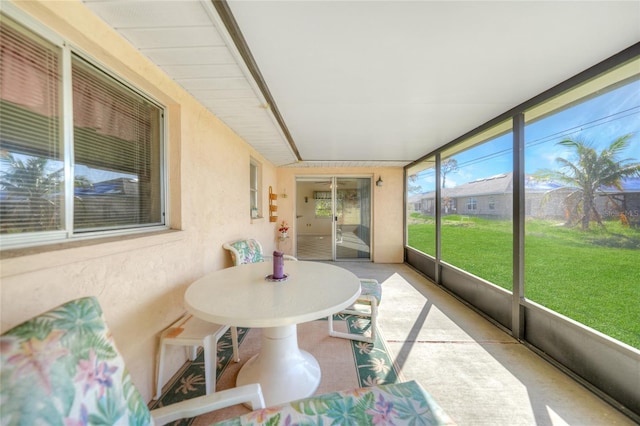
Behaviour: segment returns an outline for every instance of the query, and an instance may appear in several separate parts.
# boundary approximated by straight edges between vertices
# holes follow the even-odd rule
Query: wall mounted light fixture
[[[380,175],[378,179],[376,182],[376,186],[381,187],[384,185],[383,181]]]

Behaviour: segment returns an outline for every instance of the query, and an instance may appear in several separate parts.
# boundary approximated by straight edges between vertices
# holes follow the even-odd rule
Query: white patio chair
[[[334,330],[333,321],[333,315],[328,316],[328,321],[329,335],[333,337],[343,338],[352,340],[361,341],[368,343],[374,343],[376,335],[377,326],[378,306],[381,300],[382,292],[381,286],[376,279],[360,279],[361,285],[361,294],[354,304],[338,314],[347,314],[370,318],[370,335],[368,336],[362,334],[338,332]]]
[[[238,337],[237,328],[208,322],[200,319],[189,314],[185,314],[161,333],[156,365],[156,392],[154,399],[160,398],[162,392],[166,347],[170,345],[185,346],[188,359],[192,361],[196,359],[198,347],[204,347],[205,383],[206,395],[215,392],[217,357],[217,343],[227,330],[231,329],[231,333],[233,353],[233,360],[239,363]],[[211,344],[207,344],[207,339],[211,339]]]

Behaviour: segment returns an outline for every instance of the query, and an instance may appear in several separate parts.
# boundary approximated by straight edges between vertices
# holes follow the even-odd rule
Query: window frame
[[[468,197],[467,199],[466,208],[467,206],[467,211],[477,211],[477,206],[478,202],[476,197]]]
[[[262,163],[253,157],[250,157],[249,172],[249,196],[250,194],[249,202],[250,211],[249,214],[251,219],[261,219],[264,217],[263,213],[262,190]],[[254,216],[253,211],[255,207],[256,213]]]
[[[533,349],[545,359],[567,371],[589,389],[593,391],[634,419],[639,417],[632,407],[638,407],[637,395],[628,392],[637,384],[638,375],[633,367],[637,359],[637,349],[526,298],[524,293],[525,214],[531,204],[525,202],[525,113],[530,113],[537,105],[553,100],[557,100],[566,93],[575,89],[584,89],[589,83],[594,90],[582,91],[588,96],[601,90],[597,80],[612,72],[618,73],[625,67],[640,59],[640,44],[636,43],[513,108],[405,166],[405,180],[417,164],[433,156],[439,159],[448,149],[463,150],[468,141],[504,121],[513,123],[512,147],[514,183],[511,203],[513,222],[512,261],[513,291],[509,292],[493,283],[444,261],[436,249],[436,256],[431,256],[411,247],[405,237],[405,262],[435,282],[440,287],[468,304]],[[614,364],[621,367],[621,374],[611,374],[611,368]],[[440,228],[436,228],[436,247],[440,246]],[[542,109],[538,111],[541,118],[547,111]]]
[[[490,196],[488,200],[488,209],[492,211],[493,211],[496,209],[496,205],[495,198],[494,196]]]
[[[61,135],[65,181],[63,207],[64,217],[61,230],[30,232],[0,235],[1,250],[14,249],[57,243],[65,243],[73,241],[94,239],[102,237],[145,233],[169,229],[170,222],[168,197],[167,124],[167,108],[155,98],[128,81],[83,50],[9,3],[3,5],[1,13],[4,18],[8,18],[28,33],[49,43],[58,50],[61,69],[60,83]],[[74,124],[73,109],[72,64],[74,58],[87,64],[92,68],[92,72],[100,73],[112,82],[148,102],[158,109],[158,157],[154,166],[159,168],[159,198],[157,207],[160,213],[159,223],[139,224],[126,224],[114,229],[83,230],[74,228],[73,204],[74,194]]]

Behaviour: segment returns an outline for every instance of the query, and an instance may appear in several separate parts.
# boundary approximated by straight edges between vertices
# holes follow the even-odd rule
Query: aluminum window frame
[[[485,132],[505,121],[512,122],[513,142],[513,164],[514,188],[512,205],[513,209],[513,291],[509,292],[464,271],[442,262],[439,249],[441,237],[440,212],[436,212],[436,258],[420,252],[407,245],[407,225],[405,221],[405,261],[435,281],[440,287],[464,301],[473,309],[566,373],[635,421],[640,423],[640,389],[636,386],[640,378],[640,351],[536,303],[524,298],[524,227],[525,217],[524,186],[524,129],[525,125],[524,114],[554,98],[564,96],[573,90],[581,90],[583,86],[598,87],[598,78],[640,59],[640,43],[637,43],[502,114],[405,166],[405,205],[407,198],[407,170],[434,155],[439,160],[442,153],[462,151],[471,140],[477,139]],[[610,365],[617,365],[621,371],[613,371]],[[544,116],[549,111],[540,111],[539,116]],[[436,193],[436,199],[441,200],[440,194]]]
[[[2,2],[1,13],[29,32],[60,49],[61,73],[61,83],[62,139],[64,156],[65,196],[64,205],[65,217],[63,230],[32,232],[21,234],[4,234],[0,236],[1,250],[13,249],[113,236],[137,234],[169,229],[168,177],[167,108],[154,97],[128,81],[104,64],[82,49],[44,25],[9,2]],[[71,75],[73,57],[85,62],[109,79],[143,99],[159,109],[158,125],[159,173],[159,199],[160,223],[126,225],[117,229],[82,231],[74,230],[73,217],[73,201],[74,193],[73,176],[74,162],[73,99]]]

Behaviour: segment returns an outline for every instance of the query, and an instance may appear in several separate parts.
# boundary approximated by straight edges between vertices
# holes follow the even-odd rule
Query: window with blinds
[[[163,224],[162,109],[152,102],[76,55],[39,38],[3,15],[0,24],[1,37],[0,64],[0,218],[3,247],[20,245],[22,235],[33,245],[34,235],[58,233],[60,239],[98,231],[117,231]],[[64,53],[71,57],[71,74],[64,76],[61,65]],[[65,135],[62,117],[73,116],[73,131]],[[62,95],[65,85],[70,85],[72,95],[66,104]],[[65,158],[64,152],[73,154]]]
[[[161,190],[160,157],[160,109],[78,58],[74,58],[72,65],[74,143],[74,226],[77,231],[146,224],[156,224],[161,222],[160,199]]]
[[[3,16],[0,22],[0,198],[0,230],[1,234],[59,230],[63,227],[64,159],[63,154],[61,118],[61,51],[53,45],[27,32]]]

